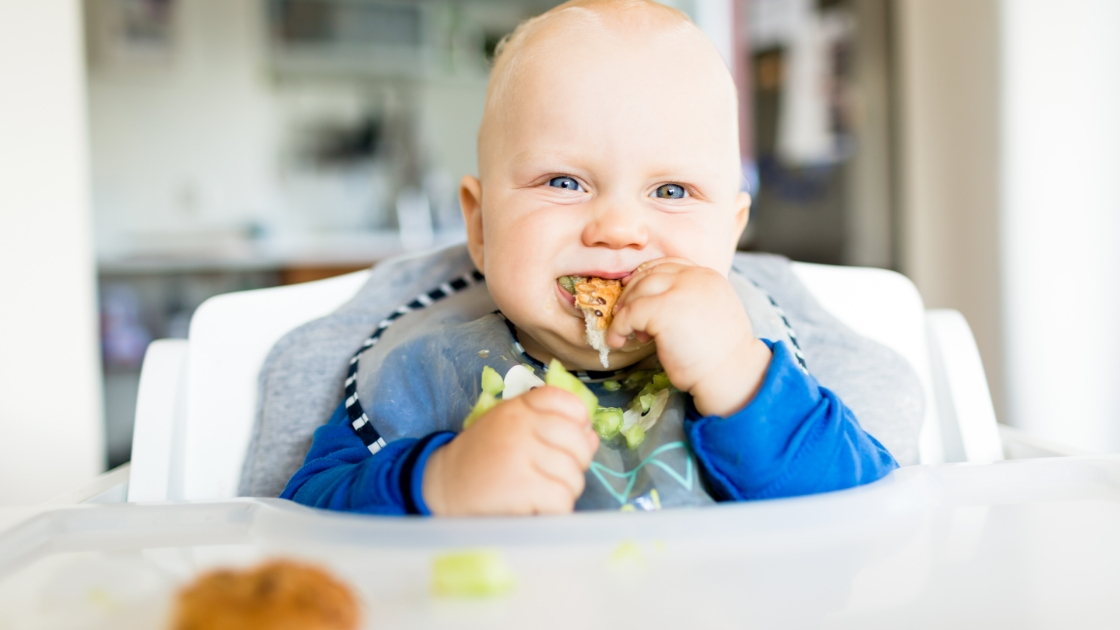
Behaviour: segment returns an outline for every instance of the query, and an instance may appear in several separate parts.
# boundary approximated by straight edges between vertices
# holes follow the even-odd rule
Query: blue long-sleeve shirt
[[[898,465],[888,451],[861,427],[854,415],[837,396],[799,368],[791,351],[783,343],[768,343],[774,355],[759,391],[746,407],[729,417],[701,416],[691,409],[683,426],[693,453],[715,500],[750,500],[804,495],[852,487],[878,480]],[[340,405],[326,424],[315,431],[312,445],[303,465],[291,479],[281,496],[306,505],[336,510],[381,514],[430,514],[422,496],[423,473],[430,454],[456,437],[454,432],[440,431],[421,438],[402,438],[392,441],[373,456],[350,426],[344,405]]]

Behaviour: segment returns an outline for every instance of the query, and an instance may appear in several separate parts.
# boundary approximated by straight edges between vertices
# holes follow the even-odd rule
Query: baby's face
[[[583,316],[556,280],[565,275],[623,278],[644,262],[663,257],[680,257],[726,274],[748,214],[749,197],[739,192],[740,175],[735,106],[724,67],[707,43],[665,45],[657,39],[682,35],[618,37],[599,34],[576,40],[561,38],[535,45],[532,60],[519,66],[515,86],[504,98],[500,121],[484,127],[480,150],[480,180],[465,177],[461,194],[472,256],[486,276],[488,288],[499,308],[518,326],[528,351],[542,359],[553,357],[585,369],[602,369],[596,352],[583,340]],[[629,365],[653,353],[653,346],[632,341],[609,356],[612,369]]]

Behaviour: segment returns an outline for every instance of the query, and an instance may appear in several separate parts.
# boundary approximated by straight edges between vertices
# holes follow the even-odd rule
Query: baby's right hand
[[[453,440],[433,453],[427,462],[422,490],[425,501],[433,515],[520,515],[571,512],[584,487],[584,475],[599,445],[599,438],[592,428],[586,406],[574,395],[554,387],[540,387],[494,407]]]

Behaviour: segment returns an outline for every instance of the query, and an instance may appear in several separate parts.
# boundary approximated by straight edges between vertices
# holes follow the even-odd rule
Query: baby
[[[520,26],[499,49],[492,73],[478,142],[479,177],[465,176],[460,191],[471,259],[483,276],[466,277],[406,306],[382,322],[366,344],[377,352],[355,355],[346,384],[346,399],[326,425],[317,429],[310,453],[281,496],[309,505],[362,512],[468,515],[563,513],[586,508],[638,509],[796,495],[849,487],[879,479],[897,464],[834,394],[821,386],[800,366],[793,333],[782,327],[757,289],[731,271],[737,241],[748,220],[750,197],[741,191],[735,84],[713,45],[682,13],[648,0],[593,0],[568,2]],[[554,360],[577,374],[604,403],[650,411],[638,397],[664,391],[644,442],[599,438],[586,403],[568,391],[545,385],[507,399],[462,426],[477,393],[483,365],[503,373],[521,363],[540,376]],[[584,315],[559,280],[570,275],[619,280],[623,288],[604,338],[610,351],[606,367],[585,336]]]

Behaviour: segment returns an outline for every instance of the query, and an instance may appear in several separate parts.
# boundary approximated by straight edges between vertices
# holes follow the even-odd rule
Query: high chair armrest
[[[967,321],[957,310],[928,310],[927,318],[934,391],[937,407],[941,415],[946,461],[990,462],[1004,459],[1003,451],[992,402],[979,352]]]
[[[172,475],[175,458],[175,444],[181,443],[179,420],[185,398],[185,380],[188,352],[188,341],[183,339],[163,339],[152,342],[148,348],[142,366],[137,402],[132,446],[131,479],[128,490],[128,502],[169,500],[173,491]]]
[[[1090,451],[1069,446],[1046,439],[1000,423],[998,428],[1003,447],[1005,458],[1010,459],[1029,459],[1049,457],[1084,456],[1097,454]]]
[[[126,501],[130,475],[130,464],[126,463],[100,475],[76,488],[45,502],[51,505],[71,505],[83,503],[122,503]]]

